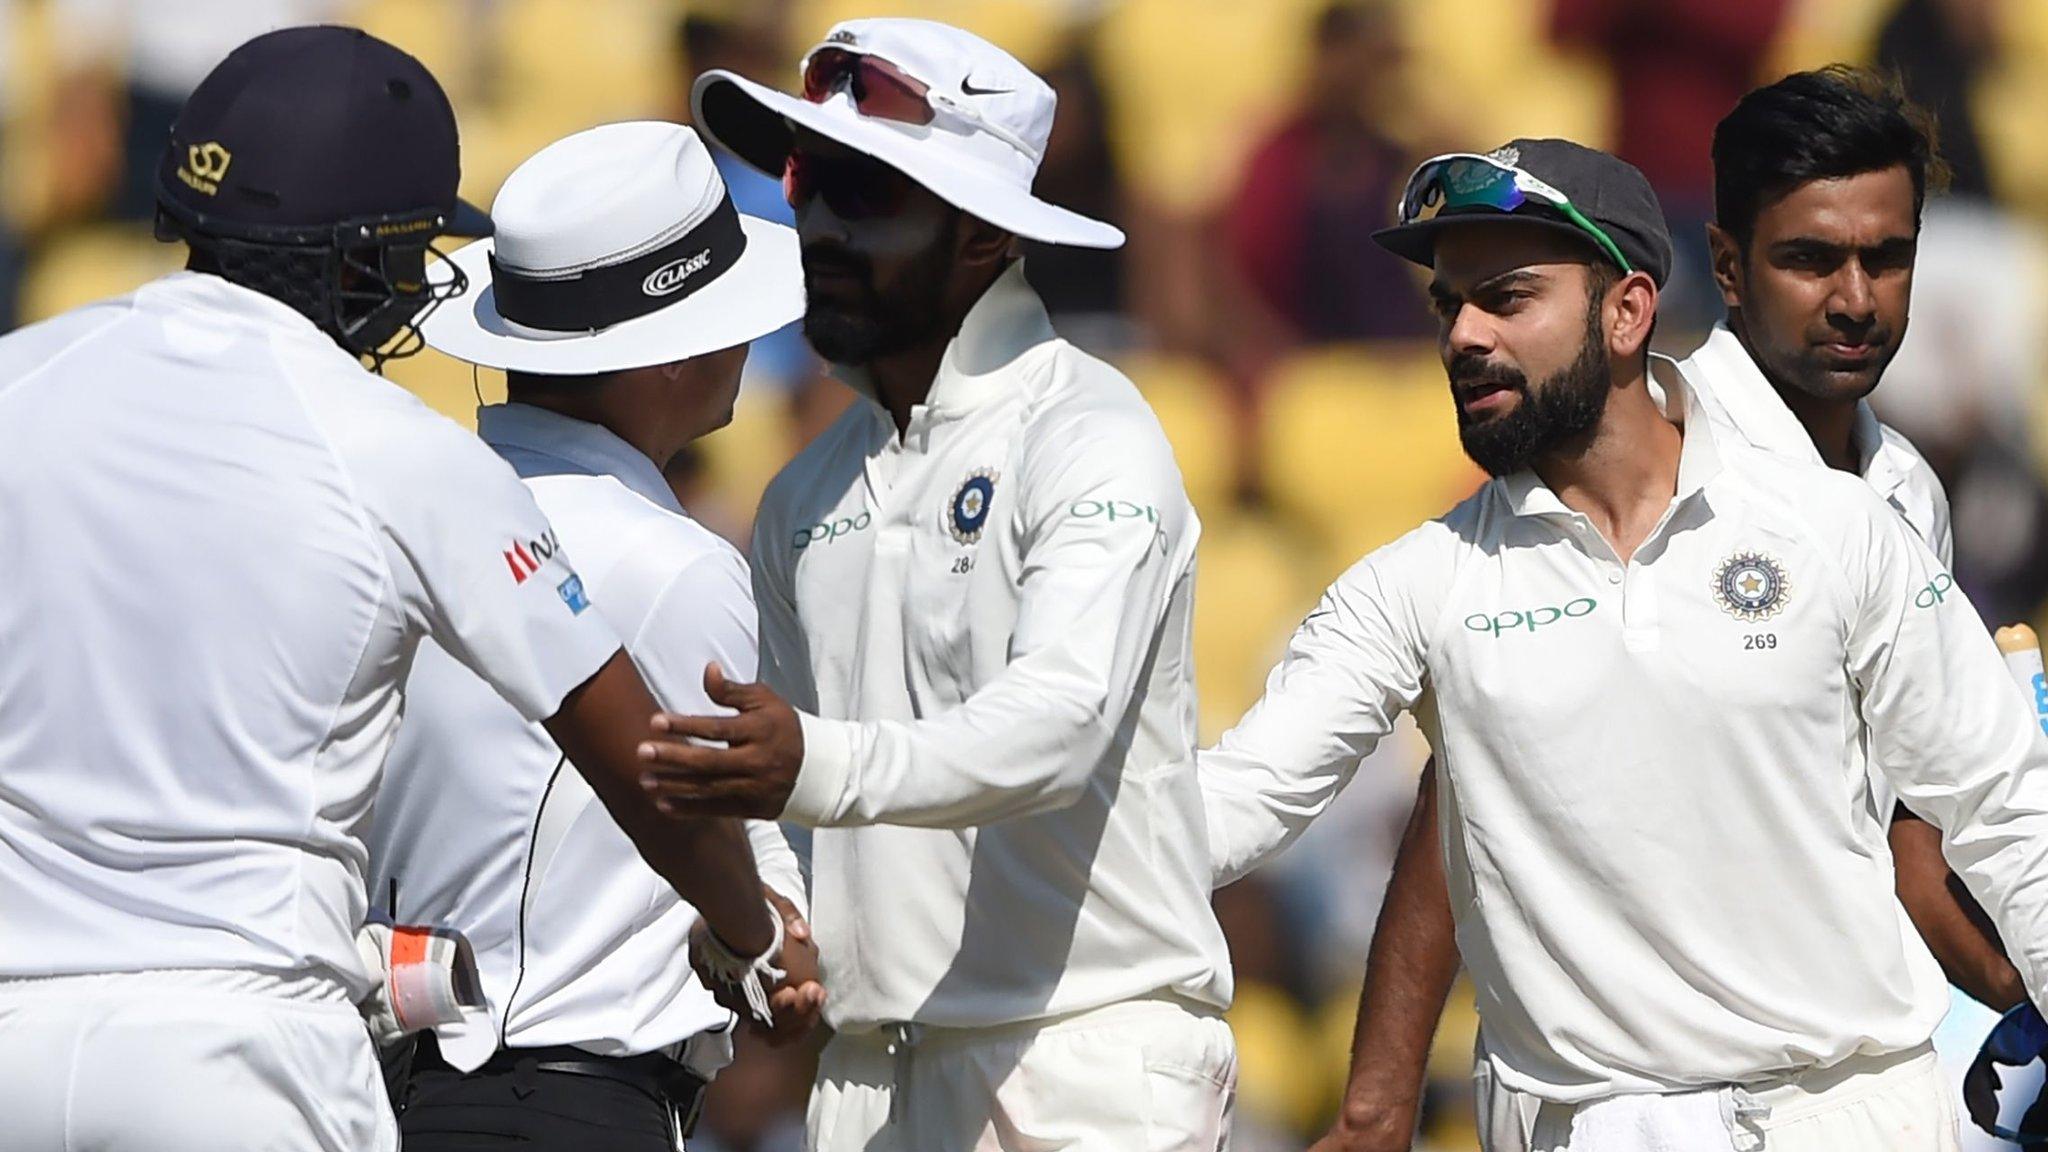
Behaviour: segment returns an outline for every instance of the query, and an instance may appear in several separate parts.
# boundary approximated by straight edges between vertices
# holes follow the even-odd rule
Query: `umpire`
[[[361,367],[416,346],[415,318],[463,285],[429,289],[424,258],[435,235],[484,230],[483,216],[459,205],[456,121],[441,88],[415,59],[357,30],[323,26],[270,33],[237,49],[199,86],[180,115],[159,172],[160,232],[191,247],[188,270],[0,339],[0,549],[11,574],[0,608],[0,1149],[204,1152],[394,1149],[397,1137],[357,1002],[377,984],[355,947],[365,914],[363,829],[399,719],[402,685],[418,642],[431,636],[527,718],[544,723],[657,873],[677,887],[743,961],[769,952],[776,937],[743,832],[734,821],[666,819],[639,790],[637,749],[656,706],[524,486],[482,443]]]

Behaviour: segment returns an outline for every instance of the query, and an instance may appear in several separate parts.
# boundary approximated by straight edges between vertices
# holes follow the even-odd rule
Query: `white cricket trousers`
[[[1774,1085],[1657,1095],[1618,1096],[1575,1106],[1548,1102],[1491,1081],[1490,1065],[1482,1058],[1475,1074],[1484,1152],[1959,1152],[1959,1132],[1950,1090],[1930,1044],[1882,1057],[1860,1057]]]
[[[824,1050],[807,1115],[807,1150],[818,1152],[1222,1152],[1227,1149],[1235,1085],[1235,1047],[1229,1028],[1215,1011],[1164,997],[1122,1003],[1056,1019],[984,1029],[897,1028],[835,1036]]]
[[[0,980],[0,1150],[23,1152],[396,1152],[399,1138],[368,1031],[342,987],[330,981],[218,970],[189,970]]]

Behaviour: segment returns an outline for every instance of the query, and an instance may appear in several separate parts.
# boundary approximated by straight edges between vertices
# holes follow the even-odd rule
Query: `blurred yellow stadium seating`
[[[1053,64],[1066,43],[1068,27],[1057,5],[1040,0],[902,0],[882,6],[867,0],[798,0],[792,5],[790,67],[788,75],[764,78],[780,86],[793,89],[797,78],[795,63],[806,49],[821,41],[831,26],[843,20],[884,15],[938,20],[969,30],[1008,51],[1028,66],[1038,70]]]
[[[1772,79],[1791,72],[1814,68],[1838,61],[1864,61],[1871,56],[1881,24],[1896,5],[1896,0],[1795,0],[1788,7],[1785,23],[1769,56],[1763,79]]]
[[[1461,975],[1453,987],[1436,1030],[1427,1066],[1428,1082],[1450,1088],[1443,1099],[1451,1106],[1428,1120],[1421,1149],[1478,1149],[1478,1140],[1471,1107],[1470,1077],[1479,1024],[1473,990],[1468,978]],[[1318,1083],[1319,1091],[1327,1093],[1329,1108],[1340,1102],[1351,1053],[1357,1014],[1359,981],[1354,979],[1316,1009],[1314,1023],[1317,1058],[1296,1062],[1299,1070],[1318,1069],[1326,1074]]]
[[[752,515],[767,484],[798,449],[785,396],[764,389],[743,389],[731,424],[698,442],[705,455],[711,489],[728,505]]]
[[[1263,462],[1267,490],[1275,502],[1311,525],[1328,550],[1328,562],[1342,566],[1448,508],[1475,488],[1482,477],[1463,455],[1442,368],[1431,346],[1401,344],[1324,349],[1301,354],[1274,370],[1262,428]]]
[[[1109,101],[1111,142],[1134,190],[1151,202],[1185,213],[1207,209],[1234,190],[1244,155],[1292,97],[1305,55],[1308,22],[1316,0],[1120,0],[1105,13],[1098,31],[1097,59]]]
[[[1307,1073],[1303,1054],[1315,1048],[1316,1035],[1304,1014],[1284,991],[1256,982],[1239,982],[1226,1018],[1235,1038],[1238,1056],[1237,1108],[1243,1114],[1268,1126],[1295,1131],[1306,1130],[1324,1114],[1327,1095],[1325,1079]]]
[[[1232,404],[1223,381],[1209,366],[1191,358],[1141,354],[1119,358],[1118,366],[1133,380],[1157,415],[1172,446],[1192,503],[1204,514],[1223,508],[1230,501],[1234,484],[1238,436]]]
[[[1193,636],[1198,692],[1198,729],[1204,744],[1212,742],[1243,715],[1262,693],[1267,674],[1278,658],[1287,639],[1327,581],[1312,561],[1316,551],[1268,517],[1240,513],[1205,515],[1198,560]]]
[[[149,280],[181,268],[186,254],[182,245],[155,242],[148,226],[104,224],[74,229],[52,236],[36,252],[23,281],[21,303],[24,323],[42,319],[95,300],[125,294]]]
[[[504,373],[495,369],[477,368],[429,348],[413,356],[387,362],[384,373],[387,378],[413,392],[437,411],[470,428],[475,427],[475,410],[479,403],[498,403],[504,399]]]
[[[1996,191],[2011,205],[2034,215],[2037,219],[2048,218],[2048,133],[2041,132],[2041,111],[2048,106],[2048,3],[2041,0],[2006,0],[2002,10],[2006,39],[1998,64],[1974,94],[1972,105],[1979,124]]]
[[[49,80],[48,52],[44,49],[44,24],[40,5],[0,4],[0,45],[7,49],[0,57],[0,131],[0,218],[19,224],[35,217],[41,192],[32,176],[40,162],[31,155],[29,143],[41,114]]]
[[[1602,62],[1585,53],[1552,45],[1548,36],[1550,4],[1545,0],[1399,0],[1412,53],[1416,118],[1454,132],[1460,147],[1487,148],[1517,136],[1561,136],[1597,145],[1612,140],[1612,85]]]
[[[453,0],[364,0],[355,15],[362,26],[417,55],[440,78],[458,107],[462,130],[464,194],[486,206],[505,176],[528,156],[556,138],[602,123],[639,118],[673,119],[682,112],[682,79],[673,34],[681,6],[644,0],[501,0],[486,7]]]

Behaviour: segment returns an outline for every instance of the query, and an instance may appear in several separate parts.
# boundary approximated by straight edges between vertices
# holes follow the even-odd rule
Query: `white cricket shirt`
[[[1994,918],[2038,1000],[2048,964],[2048,750],[1980,620],[1930,552],[1862,480],[1757,450],[1696,419],[1686,426],[1676,493],[1664,518],[1627,564],[1530,472],[1491,482],[1448,514],[1367,557],[1338,580],[1296,633],[1261,702],[1201,760],[1206,790],[1234,790],[1286,811],[1270,822],[1213,824],[1217,837],[1308,820],[1404,709],[1415,708],[1440,760],[1444,841],[1460,951],[1474,975],[1492,1064],[1507,1085],[1561,1102],[1756,1080],[1923,1044],[1949,1002],[1942,974],[1895,899],[1891,862],[1867,780],[1867,760],[1882,764],[1907,803],[1948,830],[1947,857]],[[1219,860],[1255,860],[1271,842],[1220,845]]]
[[[1229,1000],[1228,954],[1208,903],[1209,854],[1193,759],[1194,717],[1189,627],[1198,523],[1159,424],[1128,379],[1056,337],[1019,264],[1005,273],[969,313],[902,437],[880,404],[860,402],[782,471],[763,498],[753,552],[766,678],[803,711],[806,758],[784,818],[818,826],[813,848],[814,924],[826,972],[828,1021],[850,1031],[898,1021],[963,1028],[1045,1018],[1164,991],[1222,1008]]]
[[[418,640],[431,634],[527,717],[545,718],[620,647],[615,632],[593,611],[540,511],[506,465],[461,428],[369,372],[287,305],[212,276],[183,272],[0,339],[0,551],[14,567],[8,594],[0,598],[0,977],[189,968],[232,968],[336,977],[358,997],[370,987],[353,942],[365,912],[363,827],[400,714],[401,687]]]
[[[457,1068],[472,1071],[501,1047],[576,1046],[607,1057],[656,1051],[733,1021],[691,973],[686,944],[697,914],[650,868],[544,729],[506,706],[469,670],[431,646],[422,650],[407,686],[407,711],[370,832],[373,901],[403,923],[438,923],[461,929],[476,951],[487,1006],[437,1031],[441,1052]],[[716,660],[737,681],[756,676],[756,623],[746,563],[734,548],[685,514],[653,462],[606,428],[539,408],[509,403],[479,409],[478,432],[519,473],[577,563],[592,603],[618,633],[663,709],[696,715],[716,711],[701,687],[705,665]],[[802,909],[807,904],[796,860],[775,823],[752,821],[747,825],[763,879]]]
[[[1666,385],[1681,374],[1716,427],[1730,429],[1747,444],[1784,457],[1825,466],[1825,461],[1806,430],[1755,363],[1726,322],[1718,323],[1700,348],[1682,362],[1652,354],[1653,386]],[[1867,400],[1859,400],[1850,442],[1858,460],[1857,474],[1897,512],[1946,569],[1954,562],[1949,503],[1939,478],[1907,437],[1879,421]],[[1898,798],[1884,772],[1874,765],[1870,774],[1873,804],[1888,827]]]
[[[1670,391],[1684,386],[1720,437],[1792,460],[1826,466],[1809,435],[1725,323],[1717,325],[1705,343],[1683,362],[1652,352],[1650,390],[1661,405]],[[1246,786],[1249,782],[1209,772],[1202,777],[1217,886],[1239,879],[1290,845],[1348,781],[1355,765],[1301,765],[1260,778],[1258,790]],[[1952,558],[1949,506],[1941,482],[1907,437],[1877,420],[1867,401],[1858,403],[1852,443],[1860,461],[1858,474],[1889,503],[1946,567]],[[1872,767],[1873,805],[1888,824],[1896,796],[1882,771]]]

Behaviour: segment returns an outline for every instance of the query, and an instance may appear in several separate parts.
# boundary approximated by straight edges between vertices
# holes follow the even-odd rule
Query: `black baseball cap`
[[[199,234],[277,243],[331,243],[337,225],[362,223],[366,238],[416,237],[424,231],[476,238],[492,232],[488,215],[456,197],[460,174],[458,131],[452,107],[439,83],[416,58],[357,28],[325,25],[287,28],[256,37],[234,50],[193,90],[176,119],[157,174],[157,197],[163,212]]]
[[[1566,140],[1521,138],[1485,155],[1453,154],[1423,162],[1410,179],[1397,210],[1401,223],[1373,234],[1374,240],[1387,250],[1425,267],[1433,264],[1436,233],[1464,218],[1509,218],[1569,234],[1591,245],[1598,254],[1621,267],[1648,273],[1660,288],[1665,283],[1672,264],[1672,244],[1660,203],[1641,171],[1613,155]],[[1501,174],[1518,172],[1532,178],[1562,198],[1562,204]],[[1433,216],[1420,213],[1436,207]]]

